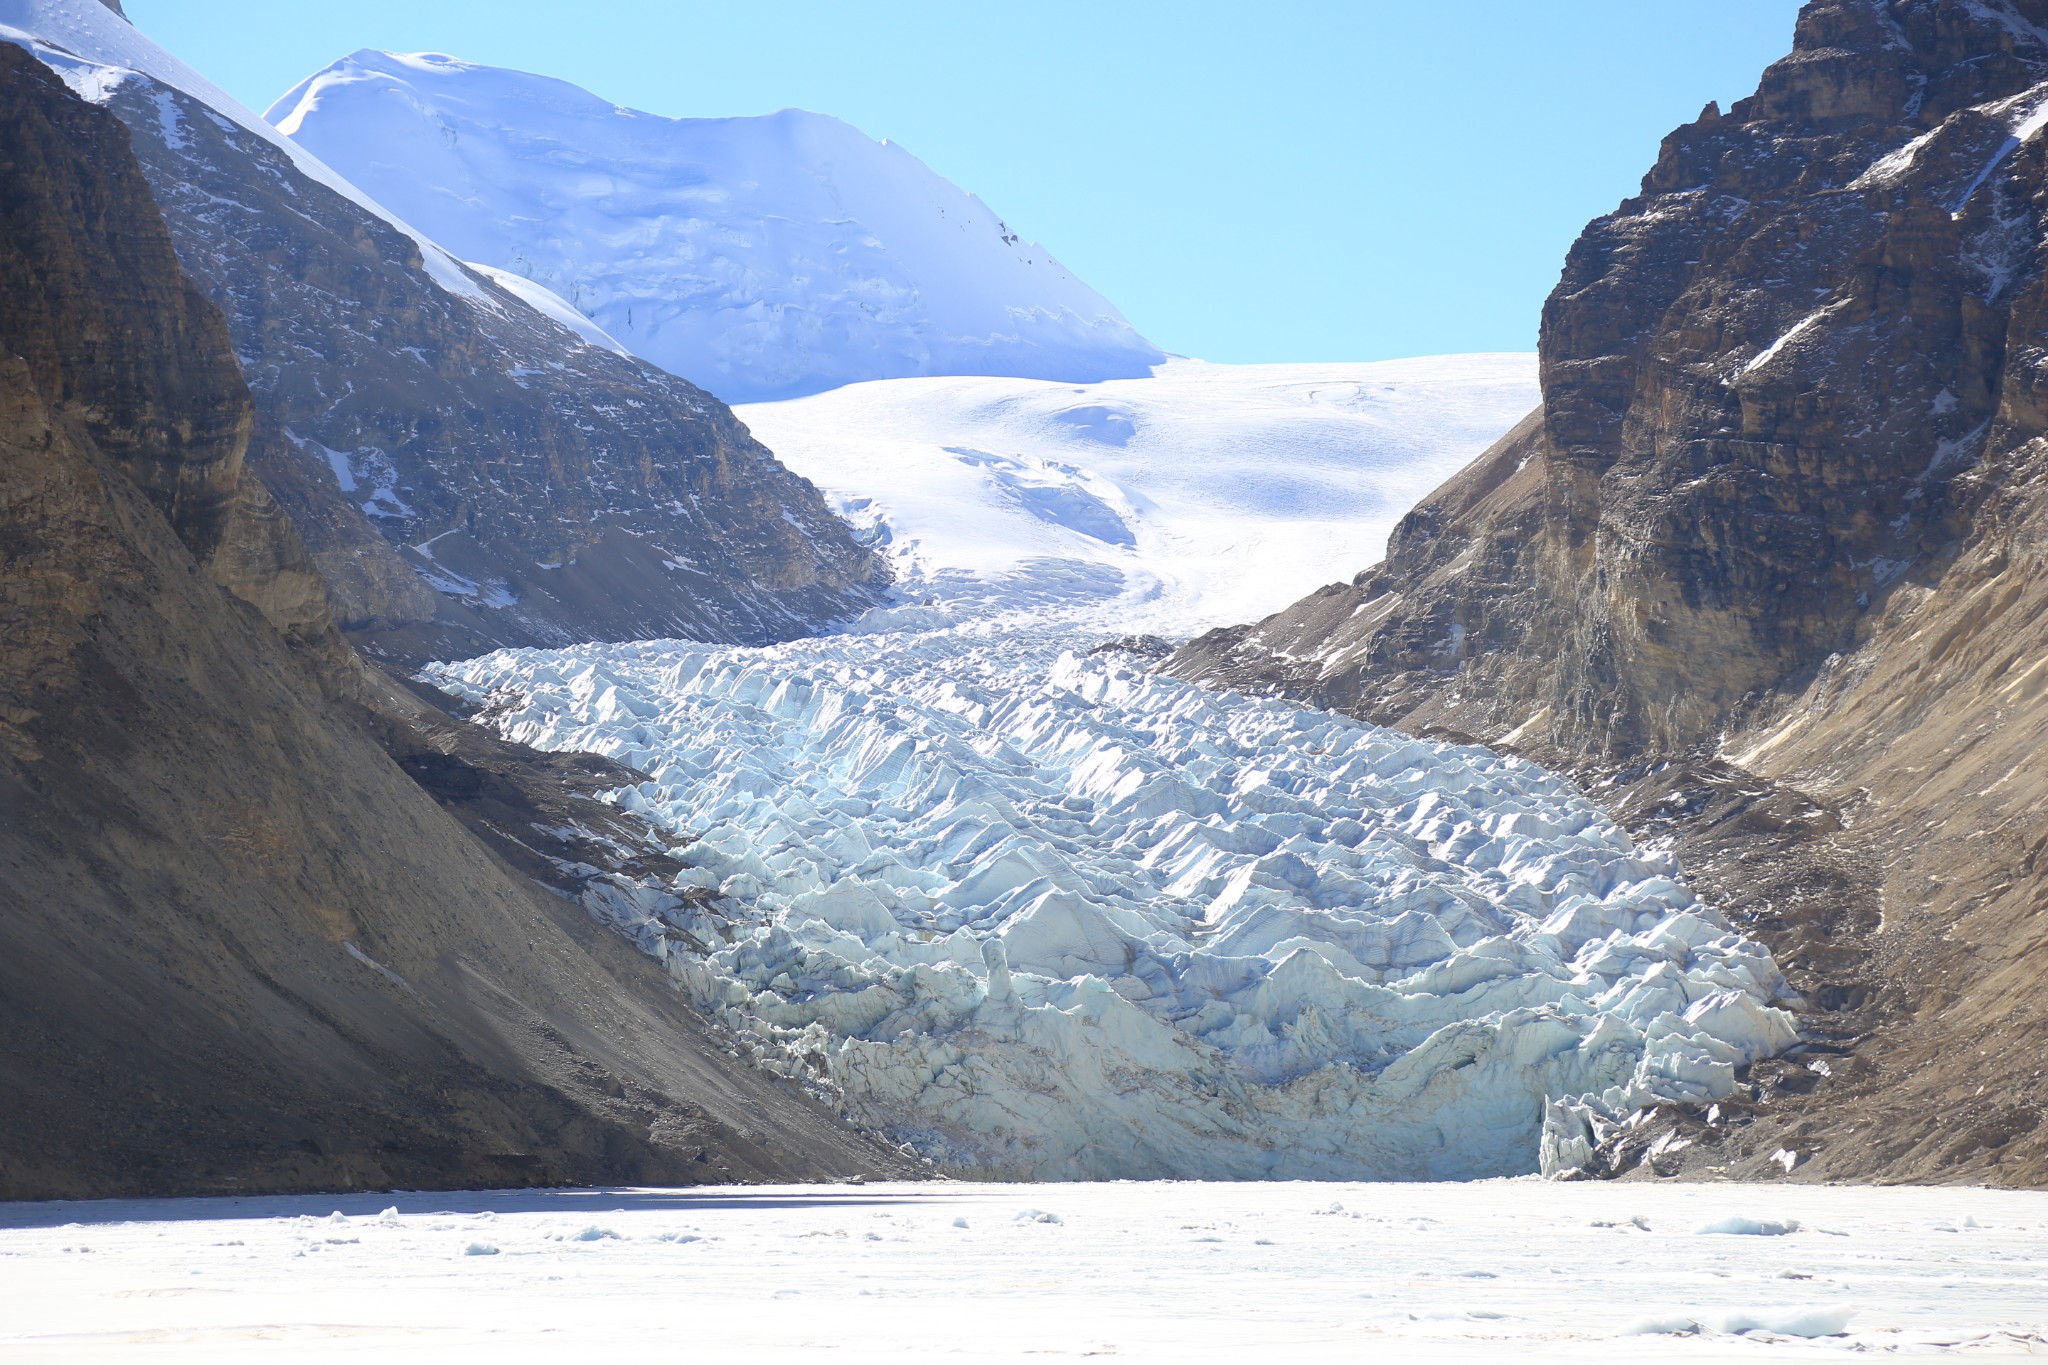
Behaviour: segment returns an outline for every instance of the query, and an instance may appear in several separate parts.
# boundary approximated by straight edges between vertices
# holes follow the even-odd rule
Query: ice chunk
[[[1799,1232],[1802,1224],[1795,1220],[1762,1220],[1738,1216],[1731,1216],[1704,1225],[1694,1230],[1700,1235],[1784,1236]]]
[[[1743,1334],[1755,1332],[1787,1337],[1818,1338],[1845,1335],[1853,1315],[1850,1309],[1837,1306],[1818,1306],[1760,1308],[1712,1314],[1702,1318],[1685,1315],[1661,1315],[1639,1319],[1623,1330],[1623,1335],[1668,1334],[1689,1335],[1704,1332]]]

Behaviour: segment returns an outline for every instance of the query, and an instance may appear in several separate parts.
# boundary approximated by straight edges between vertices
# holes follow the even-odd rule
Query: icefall
[[[851,1117],[955,1169],[1030,1178],[1467,1178],[1571,1166],[1595,1127],[1657,1100],[1713,1101],[1733,1090],[1737,1069],[1796,1041],[1785,982],[1769,954],[1696,899],[1668,855],[1640,850],[1569,783],[1523,760],[1427,741],[1323,712],[1152,677],[1125,655],[1076,655],[1060,632],[988,626],[848,635],[751,650],[662,642],[508,651],[428,671],[440,686],[484,704],[507,737],[546,749],[594,750],[649,775],[609,799],[695,841],[675,895],[604,887],[590,904],[663,961],[692,998],[779,1070],[834,1089]]]

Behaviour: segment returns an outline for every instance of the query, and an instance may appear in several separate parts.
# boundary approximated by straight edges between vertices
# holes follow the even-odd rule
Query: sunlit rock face
[[[1420,720],[1605,756],[1709,746],[1836,653],[1849,651],[1894,586],[1935,572],[1977,510],[1987,484],[2045,430],[2037,366],[2044,310],[2041,185],[2048,168],[2048,8],[2032,0],[1815,0],[1801,12],[1793,52],[1765,72],[1757,93],[1672,132],[1636,195],[1585,228],[1542,315],[1540,416],[1417,506],[1395,533],[1383,566],[1360,556],[1356,583],[1190,647],[1174,670],[1246,686],[1280,686],[1393,724]]]
[[[1542,1149],[1569,1163],[1582,1133],[1657,1099],[1713,1099],[1733,1088],[1737,1067],[1794,1041],[1777,966],[1690,894],[1669,857],[1637,848],[1568,783],[1525,761],[1411,738],[1341,717],[1149,676],[1131,654],[1074,652],[1057,628],[902,621],[884,630],[747,651],[663,642],[498,654],[430,671],[435,681],[484,706],[505,735],[545,748],[596,750],[649,774],[615,800],[696,841],[678,887],[599,893],[592,906],[630,933],[766,1064],[832,1089],[851,1116],[953,1167],[1032,1177],[1471,1177],[1535,1171]]]

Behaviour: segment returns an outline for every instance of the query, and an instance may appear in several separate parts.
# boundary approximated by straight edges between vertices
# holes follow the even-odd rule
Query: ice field
[[[1379,561],[1396,520],[1537,406],[1539,395],[1533,354],[1438,356],[1372,363],[1227,365],[1176,359],[1156,367],[1150,377],[1078,384],[981,377],[911,378],[856,384],[806,398],[735,409],[784,463],[819,486],[843,516],[870,532],[910,584],[944,574],[996,579],[1042,560],[1092,566],[1122,580],[1113,615],[1119,627],[1180,634],[1256,619]]]
[[[1877,1354],[2048,1354],[2048,1195],[1977,1190],[1565,1184],[1520,1179],[1459,1185],[1201,1184],[965,1185],[523,1192],[0,1206],[0,1358],[27,1361],[431,1360],[966,1361],[1113,1359],[1186,1362],[1415,1360],[1710,1361],[1865,1359]]]

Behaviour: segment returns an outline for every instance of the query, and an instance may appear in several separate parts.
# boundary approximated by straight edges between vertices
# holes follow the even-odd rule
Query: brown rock
[[[780,465],[716,398],[643,362],[591,346],[479,276],[453,294],[430,279],[417,244],[374,213],[301,172],[284,151],[182,93],[136,74],[111,93],[107,106],[125,122],[185,268],[223,310],[256,403],[251,463],[310,548],[341,626],[382,652],[408,659],[468,655],[496,646],[672,636],[756,644],[803,634],[872,604],[887,581],[885,562],[857,543],[812,486]]]

